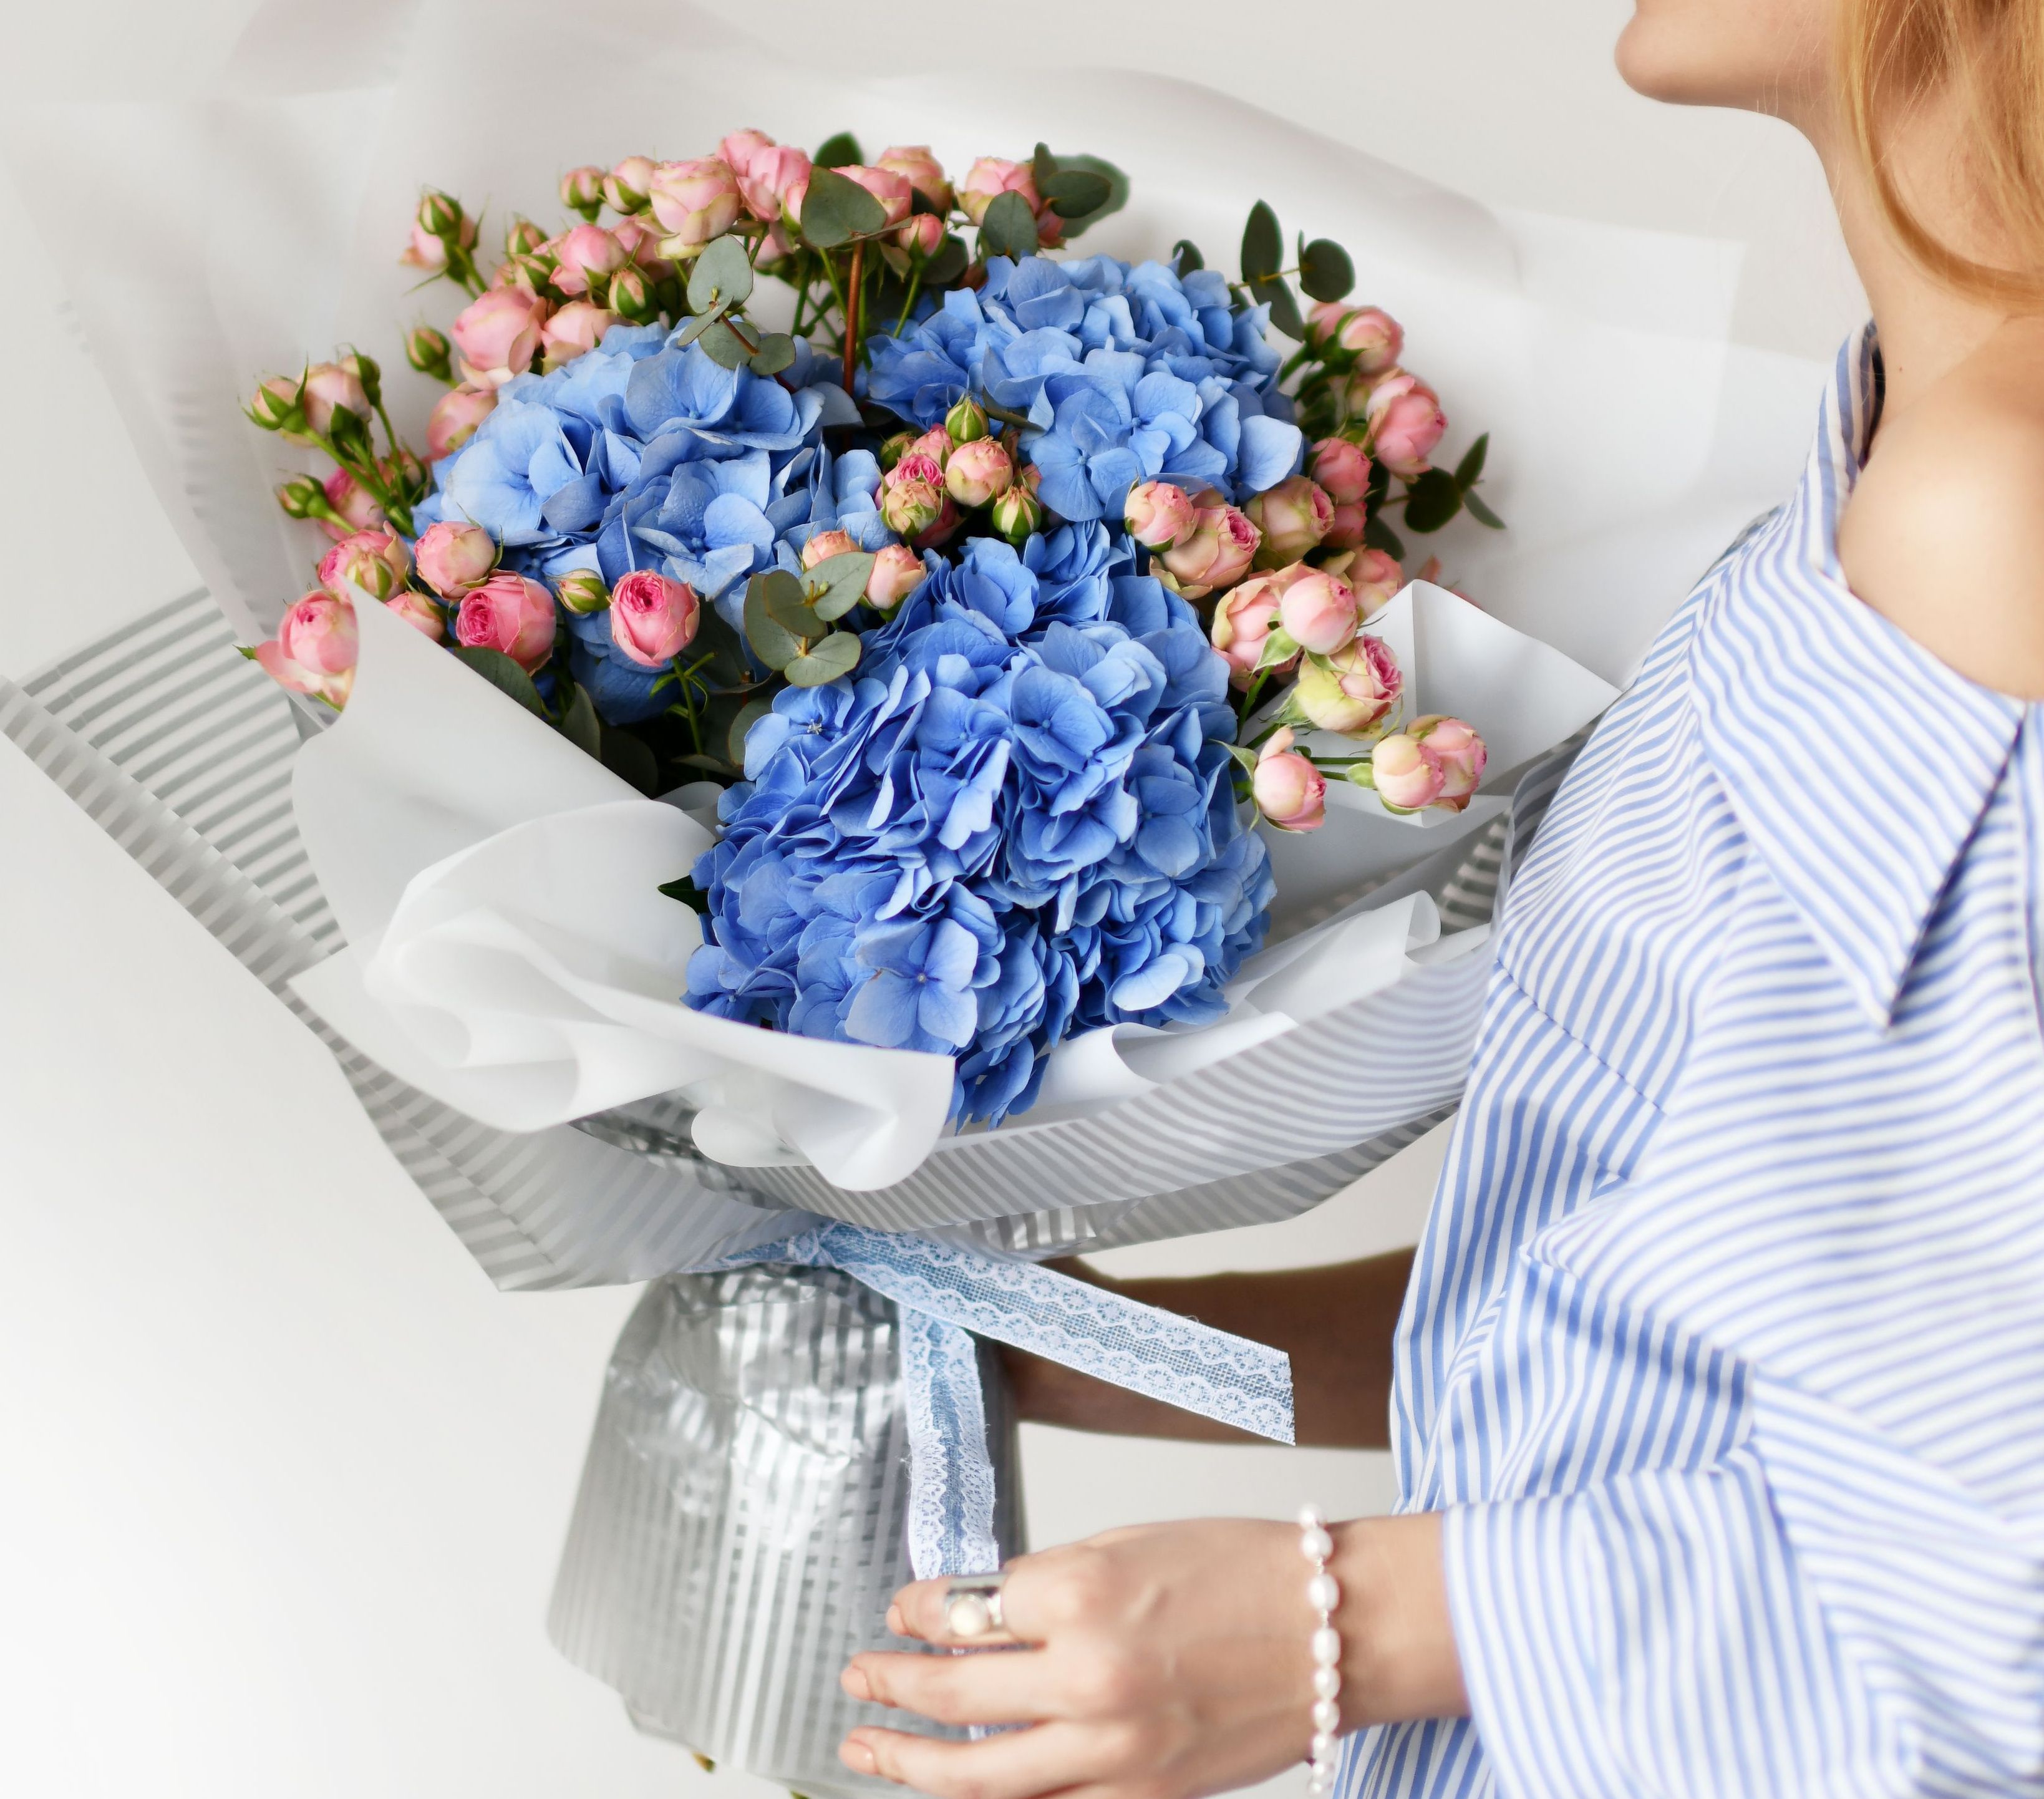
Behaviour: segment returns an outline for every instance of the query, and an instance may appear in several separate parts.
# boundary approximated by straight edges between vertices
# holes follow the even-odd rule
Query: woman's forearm
[[[1081,1263],[1062,1264],[1067,1271],[1129,1297],[1286,1351],[1292,1362],[1297,1440],[1302,1446],[1387,1447],[1393,1337],[1411,1270],[1412,1251],[1400,1251],[1335,1266],[1260,1274],[1231,1274],[1190,1278],[1110,1279]],[[1018,1409],[1025,1420],[1110,1433],[1220,1441],[1260,1441],[1231,1428],[1017,1351],[1005,1354]]]

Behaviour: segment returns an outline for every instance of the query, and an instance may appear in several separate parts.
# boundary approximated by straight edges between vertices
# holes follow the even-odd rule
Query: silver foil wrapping
[[[847,1698],[837,1674],[858,1650],[902,1644],[886,1632],[890,1595],[911,1578],[905,1544],[909,1447],[895,1305],[842,1273],[768,1266],[728,1273],[671,1277],[652,1282],[623,1331],[611,1363],[550,1611],[549,1632],[566,1657],[620,1691],[634,1723],[715,1762],[774,1779],[816,1799],[895,1790],[845,1770],[835,1748],[852,1724],[887,1720],[884,1709]],[[1000,1504],[995,1528],[1005,1555],[1021,1549],[1013,1427],[997,1356],[982,1344],[982,1371]]]

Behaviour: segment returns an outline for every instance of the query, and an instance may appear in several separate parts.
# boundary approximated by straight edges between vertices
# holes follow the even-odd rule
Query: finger
[[[1031,1723],[1076,1715],[1073,1677],[1049,1651],[1021,1648],[984,1654],[944,1655],[869,1652],[856,1656],[841,1677],[841,1686],[850,1697],[915,1713],[939,1722],[954,1724]]]
[[[951,1632],[944,1605],[951,1584],[945,1578],[916,1582],[899,1590],[888,1616],[888,1628],[897,1635],[909,1636],[943,1647],[963,1647],[1043,1643],[1050,1621],[1058,1613],[1057,1591],[1078,1573],[1075,1551],[1070,1547],[1018,1558],[1005,1565],[1001,1595],[1004,1628],[970,1638]]]
[[[840,1759],[856,1772],[876,1775],[941,1799],[1038,1799],[1097,1775],[1098,1747],[1090,1728],[1057,1721],[971,1742],[947,1741],[872,1727],[859,1727],[840,1745]]]

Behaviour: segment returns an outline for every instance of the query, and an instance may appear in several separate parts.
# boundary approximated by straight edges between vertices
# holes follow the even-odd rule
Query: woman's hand
[[[1304,1758],[1312,1732],[1310,1635],[1317,1620],[1304,1596],[1312,1568],[1301,1554],[1297,1526],[1248,1520],[1205,1520],[1124,1529],[1011,1563],[1002,1596],[1006,1635],[972,1640],[1020,1646],[961,1655],[873,1652],[856,1657],[842,1678],[847,1693],[946,1723],[1032,1725],[964,1743],[862,1726],[840,1750],[846,1765],[949,1799],[1025,1799],[1057,1792],[1097,1799],[1180,1799],[1254,1783]],[[1458,1714],[1466,1709],[1447,1609],[1436,1517],[1425,1515],[1339,1525],[1329,1567],[1343,1588],[1335,1621],[1343,1636],[1343,1728],[1395,1718]],[[945,1647],[965,1646],[944,1630],[943,1580],[903,1588],[888,1620],[895,1632]]]

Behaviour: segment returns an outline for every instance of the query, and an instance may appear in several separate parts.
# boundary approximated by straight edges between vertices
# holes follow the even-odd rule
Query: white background
[[[0,1791],[30,1799],[148,1792],[225,1799],[697,1793],[751,1799],[760,1782],[701,1774],[675,1749],[633,1735],[613,1695],[554,1656],[540,1621],[604,1363],[632,1292],[498,1295],[397,1169],[317,1044],[12,749],[0,742]],[[943,57],[1141,66],[1217,86],[1493,202],[1741,240],[1750,246],[1735,335],[1755,345],[1824,356],[1858,314],[1813,160],[1783,129],[1753,118],[1664,112],[1625,93],[1608,63],[1624,0],[1443,0],[1310,12],[1185,0],[1164,10],[1039,0],[1026,10],[943,8]],[[0,430],[0,671],[16,675],[196,580],[126,451],[105,386],[59,325],[63,274],[40,254],[11,178],[0,172],[0,340],[11,352]],[[1128,1443],[1032,1430],[1024,1448],[1032,1534],[1042,1543],[1139,1519],[1218,1513],[1284,1516],[1306,1497],[1350,1513],[1389,1503],[1388,1459],[1370,1455]],[[255,0],[4,0],[0,16],[0,106],[52,71],[90,67],[109,95],[142,94],[221,58]],[[1304,1220],[1115,1256],[1124,1270],[1184,1271],[1333,1259],[1412,1240],[1439,1160],[1439,1136]],[[771,18],[799,35],[851,32],[872,9],[781,0]],[[119,194],[75,196],[106,219],[106,254],[121,255]]]

